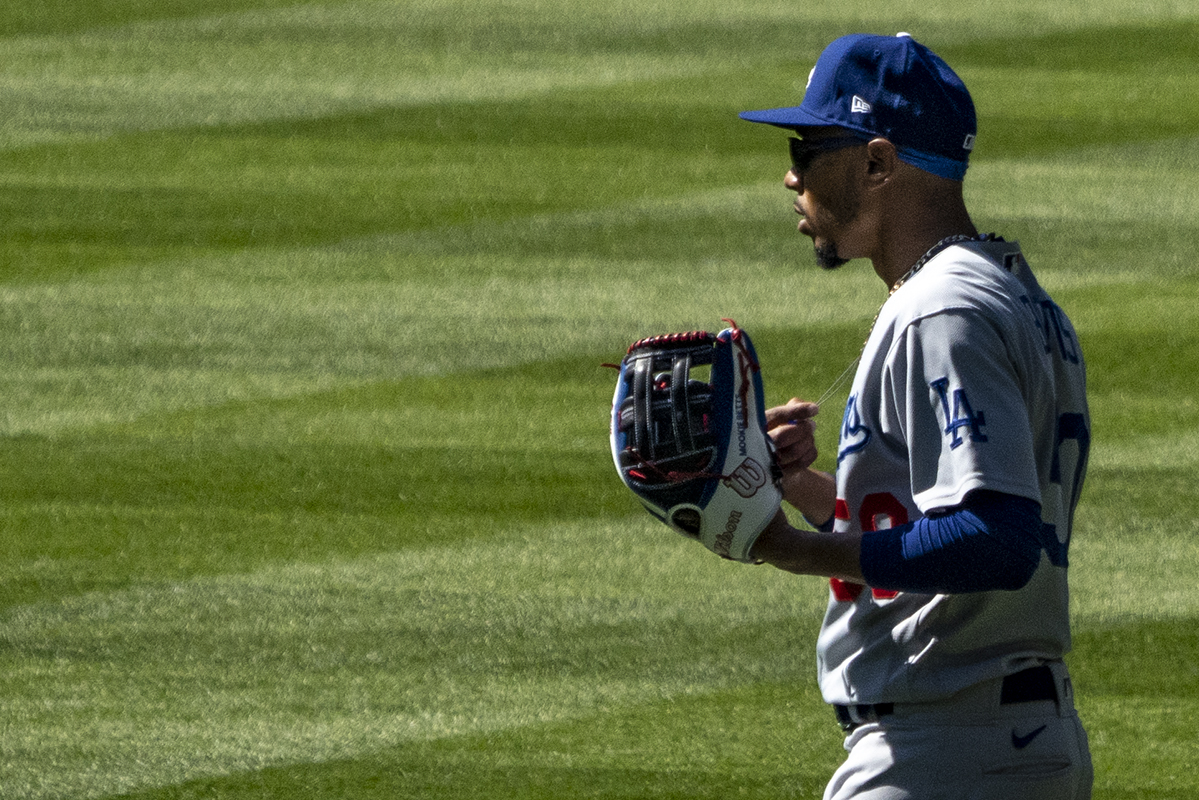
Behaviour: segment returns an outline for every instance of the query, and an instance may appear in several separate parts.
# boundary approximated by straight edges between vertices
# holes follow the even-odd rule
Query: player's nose
[[[784,186],[789,189],[798,193],[802,194],[803,190],[803,182],[802,175],[798,174],[793,170],[788,170],[784,179]]]

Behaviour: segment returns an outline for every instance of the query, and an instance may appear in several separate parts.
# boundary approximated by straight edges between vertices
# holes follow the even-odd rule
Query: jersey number
[[[1068,566],[1068,549],[1072,532],[1074,511],[1080,495],[1090,449],[1090,434],[1085,416],[1077,413],[1065,413],[1058,417],[1056,443],[1049,479],[1058,496],[1043,498],[1043,514],[1047,514],[1053,519],[1065,522],[1066,528],[1064,537],[1059,536],[1057,525],[1052,523],[1043,523],[1043,543],[1052,565],[1064,568]],[[1074,442],[1074,448],[1063,448],[1069,442]]]
[[[906,507],[889,492],[866,495],[859,511],[860,528],[865,532],[881,530],[907,524],[910,520]],[[866,587],[861,584],[848,582],[834,578],[829,581],[834,597],[841,602],[854,602]],[[884,600],[891,599],[897,596],[897,592],[871,588],[872,595],[875,599]],[[837,518],[849,519],[848,505],[838,498],[836,509]]]

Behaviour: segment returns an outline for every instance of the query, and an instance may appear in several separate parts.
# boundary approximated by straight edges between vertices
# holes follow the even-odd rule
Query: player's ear
[[[868,142],[867,147],[866,176],[868,182],[877,185],[884,184],[894,176],[900,162],[896,148],[888,139],[878,137]]]

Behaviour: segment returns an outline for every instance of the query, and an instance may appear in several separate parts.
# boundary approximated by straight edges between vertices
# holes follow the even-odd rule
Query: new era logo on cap
[[[867,114],[872,111],[872,105],[860,96],[854,95],[852,99],[851,108],[851,113],[858,113]]]

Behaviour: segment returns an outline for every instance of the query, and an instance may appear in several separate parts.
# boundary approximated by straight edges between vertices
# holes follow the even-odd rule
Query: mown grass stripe
[[[864,266],[826,277],[805,266],[804,243],[794,230],[781,188],[762,184],[610,206],[596,214],[573,211],[524,219],[349,241],[321,249],[302,248],[149,264],[66,283],[10,285],[0,294],[5,339],[6,431],[43,433],[134,418],[148,413],[426,374],[556,358],[607,344],[613,352],[650,329],[708,327],[731,315],[750,328],[804,326],[868,318],[879,298],[875,279]],[[1112,150],[1099,151],[1093,162],[1076,153],[1068,163],[984,163],[974,167],[970,192],[985,213],[1026,226],[1030,219],[1089,223],[1063,237],[1043,226],[1025,246],[1049,286],[1089,300],[1073,311],[1087,334],[1149,323],[1141,298],[1157,310],[1170,303],[1175,317],[1191,315],[1187,289],[1161,291],[1158,281],[1183,261],[1184,234],[1177,234],[1174,248],[1158,246],[1153,261],[1112,271],[1088,269],[1090,262],[1039,258],[1041,250],[1078,260],[1067,241],[1085,246],[1095,227],[1120,228],[1134,208],[1142,231],[1146,215],[1176,227],[1191,221],[1185,180],[1160,168],[1177,149],[1142,152],[1140,166],[1111,168]],[[1126,286],[1121,312],[1090,315],[1091,298],[1113,286]],[[1028,190],[1008,199],[1013,176]],[[727,287],[719,294],[694,291],[701,286]],[[1053,209],[1081,209],[1073,216]]]
[[[731,585],[727,565],[707,558],[638,520],[528,528],[517,537],[326,564],[284,565],[255,573],[101,593],[8,609],[1,624],[7,718],[19,723],[1,742],[0,781],[30,797],[94,794],[287,763],[345,758],[405,742],[534,725],[671,697],[704,694],[730,685],[799,677],[809,666],[791,655],[788,634],[767,644],[764,632],[789,618],[815,615],[825,599],[822,587],[800,594],[781,573],[749,570]],[[590,558],[597,535],[611,548],[601,571]],[[72,699],[77,684],[88,683],[94,700],[80,707]],[[48,759],[60,763],[55,775],[40,771]]]
[[[260,798],[351,796],[359,798],[418,798],[425,800],[523,800],[580,796],[599,798],[657,797],[724,798],[734,795],[777,798],[815,790],[835,767],[838,735],[826,716],[802,717],[797,711],[818,703],[811,682],[783,682],[741,686],[700,695],[645,703],[586,716],[489,734],[410,743],[349,761],[294,765],[172,787],[165,795],[175,799],[248,795]],[[753,737],[730,735],[742,729],[753,729]],[[163,796],[148,792],[130,797]]]
[[[795,58],[797,48],[812,58],[821,42],[853,17],[852,2],[819,14],[807,6],[781,15],[753,7],[722,12],[702,24],[661,2],[626,8],[596,6],[559,17],[533,5],[509,4],[499,11],[462,4],[362,3],[296,6],[101,28],[69,36],[0,39],[0,54],[7,66],[0,80],[0,99],[10,111],[0,132],[0,150],[54,141],[79,141],[128,131],[226,124],[269,119],[300,119],[384,107],[438,102],[523,97],[672,77],[699,77],[721,57],[752,65],[750,72],[760,74],[760,64]],[[1143,117],[1170,128],[1174,115],[1150,116],[1138,110],[1104,126],[1111,114],[1084,113],[1089,104],[1069,101],[1083,123],[1064,129],[1072,135],[1136,138],[1152,131],[1135,125]],[[1105,34],[1117,40],[1128,31],[1089,28],[1063,35],[1055,29],[1071,18],[1067,13],[1038,20],[1051,35],[1023,37],[1021,46],[1033,54],[1021,67],[1044,62],[1036,53],[1058,51],[1073,37],[1075,49]],[[1002,75],[1006,93],[1019,86],[1035,88],[1015,113],[1043,116],[1040,103],[1055,96],[1060,110],[1062,75],[1057,70],[1047,74],[1056,92]],[[1138,78],[1125,73],[1078,90],[1086,97],[1124,87]],[[1178,70],[1155,59],[1137,70],[1166,69],[1162,77],[1184,90]],[[989,30],[974,19],[969,29],[987,51],[986,33],[998,34],[1003,27],[996,19]],[[1185,41],[1191,30],[1183,23],[1169,34],[1170,41]],[[1163,101],[1171,108],[1170,99],[1150,91],[1138,103]],[[976,75],[983,95],[989,94],[987,72]],[[1032,137],[1041,146],[1052,145],[1055,136]],[[962,60],[969,60],[970,45],[961,45]],[[1136,85],[1149,88],[1153,81],[1146,75]],[[896,13],[894,25],[913,21]]]
[[[592,724],[594,713],[625,715],[644,703],[693,702],[714,694],[809,680],[810,663],[794,655],[807,649],[827,593],[821,582],[718,562],[644,518],[605,523],[531,528],[505,539],[323,564],[279,566],[254,573],[102,593],[9,609],[2,623],[8,715],[39,732],[36,741],[12,734],[4,739],[4,751],[59,762],[61,772],[34,775],[11,763],[0,768],[5,785],[28,797],[91,796],[289,765],[404,757],[403,744],[457,738],[462,746],[496,734],[526,743],[547,725]],[[1139,636],[1154,644],[1158,667],[1170,668],[1190,650],[1184,625],[1140,622],[1093,628],[1081,623],[1076,678],[1087,712],[1096,713],[1105,694],[1176,693],[1134,670],[1121,677],[1104,669],[1107,660],[1129,658],[1121,645]],[[825,720],[809,684],[796,715]],[[80,707],[73,687],[90,684],[94,700]],[[425,781],[439,766],[427,763],[404,780]],[[596,537],[608,544],[602,568],[592,559]]]

